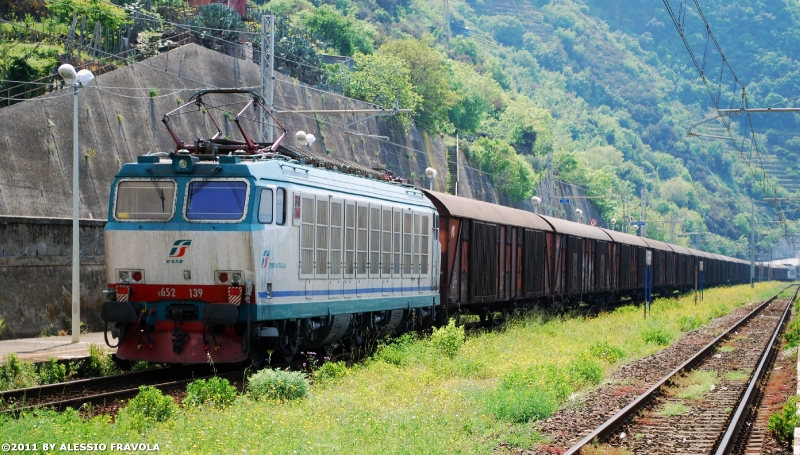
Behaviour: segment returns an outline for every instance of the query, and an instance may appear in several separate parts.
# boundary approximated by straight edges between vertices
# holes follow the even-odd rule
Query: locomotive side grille
[[[328,270],[328,255],[329,233],[329,201],[327,197],[320,197],[316,202],[317,209],[316,218],[316,278],[327,278]]]
[[[412,270],[412,237],[413,227],[412,229],[413,218],[411,213],[403,213],[403,275],[411,274]]]
[[[370,245],[370,261],[369,274],[376,277],[380,272],[380,261],[381,229],[381,210],[379,206],[370,206],[370,237],[369,241]]]
[[[331,201],[331,233],[330,256],[330,271],[331,275],[337,277],[341,275],[342,271],[342,205],[341,201]]]
[[[392,238],[392,212],[391,208],[383,208],[382,213],[383,217],[382,228],[382,262],[381,273],[384,278],[390,277],[391,273]]]
[[[355,273],[355,203],[346,203],[345,208],[345,270],[345,274],[351,276]]]
[[[423,215],[421,220],[422,224],[421,229],[421,274],[428,274],[429,262],[429,218],[427,215]]]
[[[393,266],[392,274],[399,276],[401,269],[402,241],[401,243],[402,235],[402,219],[403,215],[399,210],[395,209],[393,212]]]
[[[358,204],[357,207],[357,224],[356,247],[356,252],[357,274],[362,275],[367,274],[368,250],[368,210],[367,206]]]
[[[301,264],[300,274],[308,276],[313,274],[314,270],[314,250],[315,246],[314,237],[314,221],[315,217],[314,204],[314,199],[303,195],[302,200],[301,236],[301,258],[300,256]]]

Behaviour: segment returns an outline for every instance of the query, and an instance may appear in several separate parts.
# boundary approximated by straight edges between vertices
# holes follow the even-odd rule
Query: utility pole
[[[676,220],[673,213],[670,216],[670,242],[671,244],[675,244],[675,230]]]
[[[751,199],[751,221],[750,225],[751,231],[750,241],[751,245],[751,288],[754,288],[755,268],[755,244],[754,242],[755,238],[754,233],[755,229],[754,222],[755,216],[754,205],[754,201],[755,200]]]
[[[642,188],[641,195],[641,214],[640,218],[641,226],[641,237],[646,238],[646,208],[647,192],[646,188]]]
[[[274,15],[262,15],[261,22],[261,37],[260,80],[260,94],[268,103],[267,110],[274,115],[274,83],[275,79],[274,72]],[[270,37],[269,38],[269,97],[266,96],[267,82],[267,62],[265,56],[266,31],[269,26]],[[263,108],[259,112],[260,131],[259,142],[265,142],[265,118]],[[270,143],[274,141],[274,133],[273,128],[271,125],[267,132],[266,141]]]

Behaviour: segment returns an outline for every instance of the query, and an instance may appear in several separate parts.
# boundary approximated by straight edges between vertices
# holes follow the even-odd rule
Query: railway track
[[[654,384],[626,406],[566,451],[565,455],[578,454],[586,445],[600,443],[615,447],[620,447],[632,453],[664,454],[685,453],[709,453],[720,455],[745,452],[747,445],[749,422],[753,420],[753,404],[759,400],[760,382],[776,356],[779,337],[789,317],[792,304],[800,291],[798,287],[791,299],[778,299],[777,295],[760,305],[727,331],[719,336]]]
[[[210,365],[189,365],[171,367],[97,378],[79,380],[56,384],[0,392],[0,412],[18,414],[23,411],[39,408],[45,408],[62,411],[70,407],[76,409],[88,404],[104,408],[111,403],[134,397],[139,391],[139,386],[150,385],[166,392],[184,389],[187,384],[195,380],[218,376],[233,380],[242,380],[246,370],[229,366],[218,366],[215,372]]]

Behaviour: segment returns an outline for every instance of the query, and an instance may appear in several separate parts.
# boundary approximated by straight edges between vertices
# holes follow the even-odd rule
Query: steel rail
[[[28,388],[9,390],[0,392],[0,403],[6,407],[1,413],[14,412],[19,409],[27,409],[44,406],[49,406],[54,403],[64,402],[81,399],[88,401],[92,395],[87,395],[80,398],[61,400],[56,399],[60,396],[111,388],[120,384],[131,383],[139,385],[154,385],[178,380],[198,375],[206,376],[213,370],[207,365],[190,365],[188,366],[176,366],[109,376],[71,381]],[[225,373],[231,369],[223,367]],[[27,404],[35,401],[37,404]]]
[[[779,337],[784,329],[793,304],[796,300],[800,291],[800,286],[787,306],[771,338],[769,343],[764,350],[757,368],[753,374],[746,390],[745,391],[724,435],[719,444],[716,455],[726,455],[730,454],[737,442],[743,425],[749,413],[750,407],[758,394],[757,386],[761,381],[767,369],[767,365],[774,359],[774,348]]]
[[[634,415],[650,401],[662,387],[666,384],[676,375],[684,370],[690,369],[714,351],[718,343],[758,314],[776,299],[784,291],[793,285],[789,285],[774,296],[764,302],[726,331],[713,340],[682,364],[677,367],[622,409],[569,449],[562,455],[574,455],[579,453],[582,448],[596,439],[603,439],[607,437]]]

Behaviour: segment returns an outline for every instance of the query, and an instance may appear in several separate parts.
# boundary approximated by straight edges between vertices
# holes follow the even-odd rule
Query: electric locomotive
[[[438,301],[439,256],[438,217],[432,203],[416,188],[369,169],[342,169],[330,161],[315,160],[312,155],[281,145],[285,133],[272,144],[256,143],[241,129],[244,140],[235,141],[219,136],[187,146],[171,131],[168,113],[164,120],[176,141],[176,153],[139,156],[137,163],[124,164],[112,183],[106,231],[108,300],[102,307],[102,318],[118,343],[117,356],[123,359],[170,363],[236,362],[249,360],[259,365],[267,353],[290,359],[302,348],[326,346],[339,341],[360,343],[368,332],[389,333],[410,323],[431,324]],[[222,92],[248,95],[252,99],[234,120],[235,124],[252,103],[263,106],[261,97],[250,91],[211,90],[198,93],[188,104],[204,105],[206,97]]]

